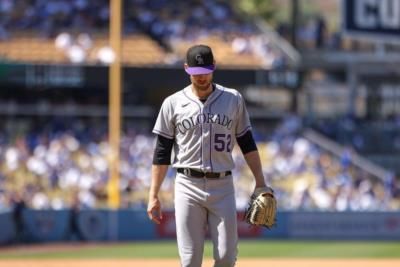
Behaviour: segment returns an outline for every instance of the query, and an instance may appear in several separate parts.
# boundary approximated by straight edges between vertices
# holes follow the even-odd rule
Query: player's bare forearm
[[[153,197],[157,196],[161,187],[163,181],[167,172],[169,165],[152,165],[152,172],[151,184],[149,194],[149,196]]]
[[[250,152],[245,154],[244,157],[248,165],[254,176],[255,180],[255,187],[264,187],[266,186],[262,169],[261,161],[260,159],[259,152],[256,150]]]
[[[160,224],[163,217],[162,215],[161,206],[160,199],[159,201],[158,194],[162,183],[165,177],[169,165],[152,165],[152,173],[151,184],[149,194],[148,205],[147,212],[150,219],[151,220],[156,223]]]

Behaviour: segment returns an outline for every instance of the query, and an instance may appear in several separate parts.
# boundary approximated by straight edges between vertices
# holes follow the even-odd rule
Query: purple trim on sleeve
[[[250,128],[251,130],[251,126],[247,126],[244,130],[236,135],[236,138],[243,136]]]

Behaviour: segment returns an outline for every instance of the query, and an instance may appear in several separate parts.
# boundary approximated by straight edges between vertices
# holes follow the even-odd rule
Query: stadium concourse
[[[107,159],[108,149],[106,129],[101,121],[95,124],[76,119],[70,121],[59,121],[33,128],[21,133],[11,132],[4,128],[1,132],[0,157],[2,163],[0,167],[0,181],[2,190],[0,196],[0,209],[6,209],[11,206],[14,195],[19,192],[28,207],[35,209],[63,209],[78,205],[82,208],[105,208],[107,203],[106,187],[108,174]],[[344,150],[342,157],[337,157],[315,145],[300,134],[302,127],[301,120],[296,117],[289,117],[272,133],[267,134],[255,131],[263,162],[265,175],[270,180],[278,198],[280,210],[361,211],[385,211],[398,210],[400,206],[400,188],[394,177],[387,177],[387,180],[380,180],[368,173],[352,165],[349,150]],[[147,202],[147,196],[154,143],[154,136],[143,128],[139,130],[132,126],[124,131],[121,143],[121,208],[143,209]],[[251,176],[240,153],[236,150],[235,157],[236,166],[234,173],[237,196],[237,206],[240,211],[244,209],[252,189]],[[165,208],[173,208],[173,185],[174,171],[169,169],[162,196]]]

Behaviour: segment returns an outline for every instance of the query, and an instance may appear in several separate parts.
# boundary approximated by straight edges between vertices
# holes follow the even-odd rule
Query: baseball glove
[[[273,191],[270,187],[263,187],[261,188],[256,188],[249,201],[248,206],[245,212],[245,221],[251,225],[263,226],[269,229],[275,225],[276,221],[276,215],[277,205],[276,200],[274,196]]]

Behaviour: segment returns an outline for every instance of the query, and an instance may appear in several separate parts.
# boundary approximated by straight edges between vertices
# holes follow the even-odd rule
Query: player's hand
[[[150,197],[149,199],[147,211],[149,219],[158,224],[160,224],[163,217],[162,216],[161,205],[159,200],[158,197]]]

